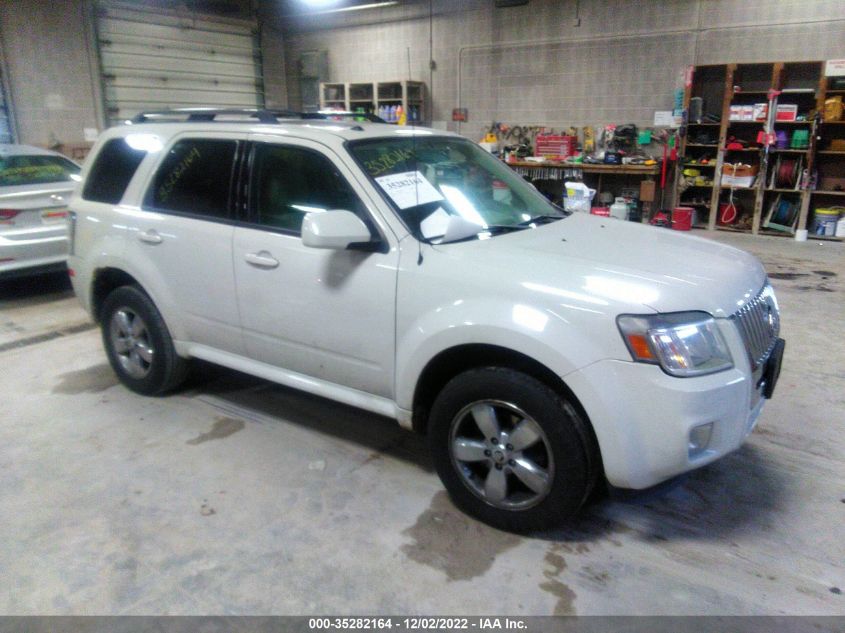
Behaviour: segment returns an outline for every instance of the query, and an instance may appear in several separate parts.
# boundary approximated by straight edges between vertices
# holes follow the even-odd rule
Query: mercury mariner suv
[[[738,448],[751,431],[777,380],[784,348],[776,299],[760,261],[741,250],[676,232],[618,220],[561,211],[503,163],[463,137],[439,131],[366,122],[296,118],[266,111],[242,113],[199,111],[140,116],[101,135],[82,171],[83,182],[72,199],[70,268],[76,295],[102,328],[104,346],[114,371],[130,390],[149,395],[169,392],[184,378],[190,359],[202,359],[396,419],[402,426],[427,435],[437,471],[457,507],[492,525],[517,532],[558,525],[580,508],[598,482],[639,490],[715,460]]]

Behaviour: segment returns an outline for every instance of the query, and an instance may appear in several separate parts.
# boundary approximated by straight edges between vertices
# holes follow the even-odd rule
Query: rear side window
[[[71,181],[80,170],[78,166],[69,160],[58,156],[38,155],[16,155],[0,158],[0,186],[9,186],[52,183]]]
[[[114,204],[119,203],[129,183],[147,152],[131,148],[122,137],[106,142],[100,151],[86,179],[82,194],[83,199],[93,201]]]
[[[235,153],[237,145],[236,141],[209,139],[186,139],[177,142],[170,150],[156,173],[145,199],[145,205],[157,209],[216,218],[228,218],[229,197]]]

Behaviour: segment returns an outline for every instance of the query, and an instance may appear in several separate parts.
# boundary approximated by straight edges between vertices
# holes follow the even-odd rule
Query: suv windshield
[[[63,182],[77,179],[71,177],[79,173],[80,167],[69,160],[59,156],[39,155],[15,155],[0,158],[0,186],[11,186]]]
[[[492,235],[527,228],[539,223],[564,217],[564,213],[547,200],[506,165],[474,143],[461,138],[423,136],[417,131],[404,138],[362,140],[349,144],[351,153],[383,192],[410,231],[419,239],[439,243]]]

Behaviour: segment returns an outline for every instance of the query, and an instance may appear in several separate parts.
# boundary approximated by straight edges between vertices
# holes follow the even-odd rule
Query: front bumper
[[[735,368],[712,375],[686,379],[669,376],[654,366],[622,361],[609,360],[596,363],[566,377],[566,382],[584,407],[596,433],[608,482],[615,487],[640,489],[647,488],[679,474],[707,464],[738,448],[753,428],[766,400],[755,396],[754,377]],[[688,445],[691,429],[705,423],[714,423],[707,449],[691,458]]]
[[[762,366],[753,372],[745,345],[737,328],[729,319],[719,319],[718,324],[736,364],[732,369],[704,376],[685,378],[672,377],[656,366],[620,360],[600,361],[566,376],[565,381],[584,407],[596,433],[608,482],[618,488],[644,489],[677,475],[707,464],[739,448],[753,429],[765,403],[764,391],[767,387]],[[709,442],[704,450],[691,456],[689,448],[690,432],[694,427],[709,423],[713,425]]]

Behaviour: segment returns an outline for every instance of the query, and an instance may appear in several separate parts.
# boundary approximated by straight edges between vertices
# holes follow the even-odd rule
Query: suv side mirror
[[[364,244],[370,244],[372,237],[370,231],[361,219],[352,212],[345,210],[332,210],[328,211],[308,213],[303,220],[302,229],[302,241],[305,246],[316,248],[343,250],[353,245]]]

